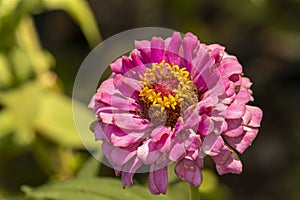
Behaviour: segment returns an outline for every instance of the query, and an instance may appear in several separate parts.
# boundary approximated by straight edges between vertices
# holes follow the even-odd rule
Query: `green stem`
[[[194,186],[195,185],[189,184],[189,200],[200,200],[200,197],[199,188]]]

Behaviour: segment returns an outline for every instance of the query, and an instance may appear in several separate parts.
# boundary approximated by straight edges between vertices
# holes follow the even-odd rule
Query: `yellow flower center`
[[[198,102],[198,97],[197,90],[196,86],[192,82],[189,72],[185,68],[181,68],[177,65],[171,65],[163,61],[160,63],[153,63],[151,68],[147,68],[146,73],[140,77],[143,87],[139,94],[141,104],[144,109],[144,114],[146,118],[150,118],[152,121],[161,123],[163,121],[166,126],[174,127],[178,118],[185,109],[190,106]]]

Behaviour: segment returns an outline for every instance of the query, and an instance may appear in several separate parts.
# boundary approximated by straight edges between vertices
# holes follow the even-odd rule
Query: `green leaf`
[[[216,175],[212,170],[206,169],[202,169],[203,182],[202,183],[200,189],[200,191],[204,193],[208,193],[214,191],[218,186],[218,180]]]
[[[40,134],[53,141],[61,145],[70,147],[79,148],[83,147],[80,139],[77,133],[74,122],[73,118],[72,109],[72,103],[71,99],[67,97],[62,94],[56,93],[52,91],[48,91],[44,93],[41,103],[41,106],[38,114],[36,118],[35,125]]]
[[[32,74],[32,67],[28,56],[24,50],[18,47],[10,51],[9,55],[8,55],[12,65],[13,72],[15,76],[15,77],[19,82],[23,82],[27,80]]]
[[[95,177],[97,174],[99,170],[100,166],[100,161],[96,160],[94,157],[90,157],[81,168],[79,172],[77,173],[77,177],[80,178]]]
[[[10,68],[9,63],[6,57],[2,54],[0,54],[0,89],[3,88],[7,87],[11,84],[12,78],[11,71],[10,73],[9,66]]]
[[[175,184],[173,184],[169,185],[168,189],[167,194],[170,198],[170,199],[174,200],[178,200],[187,199],[189,196],[189,184],[186,182],[181,180]]]
[[[8,134],[12,132],[14,129],[14,124],[13,113],[8,109],[3,109],[0,113],[0,139],[4,137]]]
[[[9,49],[13,46],[14,46],[16,42],[15,37],[15,33],[20,21],[24,16],[29,14],[34,10],[36,10],[39,2],[39,0],[20,0],[18,1],[14,0],[9,3],[7,2],[11,0],[5,0],[7,1],[1,2],[1,10],[6,10],[5,12],[1,14],[0,21],[0,35],[1,41],[0,46],[0,50],[5,49]]]
[[[19,196],[5,196],[0,199],[3,200],[26,200],[27,199],[28,200],[25,196],[21,195],[17,195]]]
[[[19,87],[9,91],[5,93],[0,93],[0,100],[3,105],[8,109],[9,109],[12,115],[14,125],[15,137],[15,143],[22,145],[29,145],[34,138],[34,121],[36,117],[39,106],[41,94],[41,89],[40,85],[36,82],[30,82]]]
[[[23,50],[26,55],[27,59],[29,60],[30,64],[34,71],[37,75],[40,75],[48,70],[54,62],[54,58],[52,57],[50,53],[46,52],[43,51],[40,44],[38,36],[36,32],[35,27],[33,21],[31,17],[23,17],[19,26],[17,30],[16,34],[20,48]]]
[[[0,0],[0,18],[1,18],[9,14],[10,13],[12,13],[18,4],[21,0]]]
[[[148,190],[149,189],[136,185],[130,188],[122,189],[122,185],[120,181],[116,179],[106,178],[89,178],[85,179],[76,179],[51,183],[37,188],[32,188],[27,186],[23,186],[22,189],[30,198],[43,200],[43,199],[66,200],[121,200],[125,199],[136,200],[148,199],[157,200],[161,200],[166,199],[166,196],[156,196],[151,194]]]
[[[83,0],[42,0],[43,4],[45,5],[47,9],[60,9],[68,13],[73,19],[80,27],[88,42],[90,46],[90,47],[94,47],[101,41],[101,37],[98,29],[96,21],[90,8],[87,1]]]

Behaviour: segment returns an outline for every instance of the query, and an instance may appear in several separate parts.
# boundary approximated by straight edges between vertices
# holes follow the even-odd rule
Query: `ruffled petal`
[[[246,106],[245,103],[241,102],[237,99],[235,99],[228,107],[226,110],[225,118],[230,119],[237,119],[241,118],[244,114],[246,110]]]
[[[262,119],[263,113],[261,109],[257,107],[253,106],[248,106],[247,104],[246,108],[246,112],[248,116],[249,115],[252,117],[246,116],[244,114],[243,118],[244,124],[250,127],[260,127],[260,124]]]
[[[212,133],[212,134],[207,135],[204,139],[202,144],[201,149],[204,154],[204,156],[207,155],[211,156],[215,156],[219,154],[223,148],[224,146],[224,142],[221,136]]]
[[[133,132],[127,133],[123,131],[119,128],[113,125],[110,125],[110,128],[105,132],[110,132],[111,134],[110,139],[113,145],[117,147],[127,147],[136,143],[144,139],[145,135],[145,133],[141,132],[142,133],[137,132]]]
[[[126,113],[119,113],[121,114],[115,113],[112,117],[112,122],[110,123],[113,123],[120,128],[124,130],[132,130],[139,131],[146,130],[146,129],[149,125],[149,121],[141,118],[138,116],[134,114]]]
[[[163,61],[164,57],[164,40],[162,38],[154,37],[153,39],[152,37],[151,44],[151,61],[154,63],[161,63],[159,62]]]
[[[150,140],[146,140],[142,145],[138,147],[137,152],[137,156],[141,161],[142,162],[147,165],[153,163],[158,160],[158,159],[161,155],[161,152],[157,149],[156,148],[155,143],[151,142]]]
[[[216,168],[219,174],[221,175],[229,173],[238,174],[240,174],[242,171],[242,164],[236,153],[227,146],[225,144],[220,154],[216,156],[212,157],[212,158],[216,164]]]
[[[239,63],[235,57],[231,56],[232,57],[226,57],[222,59],[221,66],[222,67],[218,68],[223,76],[228,77],[229,77],[234,74],[241,74],[242,72],[242,67]]]
[[[114,149],[109,152],[110,153],[106,152],[105,151],[105,155],[107,155],[109,154],[111,159],[110,160],[117,165],[121,166],[128,162],[128,161],[136,155],[136,150],[132,150],[127,148],[126,149],[116,147],[118,148],[112,148]]]
[[[112,71],[113,72],[118,74],[122,74],[124,73],[123,68],[122,62],[122,58],[118,58],[118,59],[111,64],[110,63],[110,67]]]
[[[168,63],[174,63],[176,65],[181,65],[182,59],[179,55],[180,54],[179,50],[180,52],[181,43],[182,43],[180,34],[178,32],[174,32],[171,38],[169,43],[168,44],[167,49],[165,53],[165,61]]]
[[[121,93],[122,94],[126,97],[135,98],[133,99],[138,99],[139,91],[141,90],[141,86],[139,82],[140,81],[138,81],[134,79],[125,77],[119,74],[114,78],[114,84],[116,89],[118,89]]]
[[[197,164],[197,162],[193,160],[183,159],[180,161],[179,161],[175,167],[175,172],[177,176],[188,182],[196,187],[198,187],[201,185],[202,181],[202,177],[201,168],[203,164],[203,161],[201,161],[201,165]]]
[[[224,138],[229,145],[236,149],[239,153],[243,153],[252,143],[253,141],[256,137],[258,133],[258,129],[256,128],[252,128],[244,127],[245,130],[242,135],[241,135],[237,137],[230,137],[224,136]]]
[[[135,41],[135,45],[136,49],[140,52],[140,57],[141,61],[145,64],[151,63],[151,42],[146,40],[141,40],[143,41]]]
[[[170,153],[169,154],[169,159],[172,161],[176,162],[182,158],[185,154],[185,150],[184,145],[183,143],[175,143],[175,144],[171,149]]]
[[[243,128],[243,123],[242,119],[228,119],[227,122],[228,127],[226,132],[223,133],[223,135],[230,137],[235,137],[240,136],[243,132],[244,131]]]
[[[156,168],[151,166],[151,170],[149,174],[149,190],[150,190],[152,194],[156,194],[157,195],[163,193],[161,194],[166,194],[168,181],[168,176],[167,167],[166,167],[153,171],[152,170]]]
[[[133,185],[133,177],[134,173],[122,172],[122,185],[124,189],[126,186],[130,186],[129,187]]]

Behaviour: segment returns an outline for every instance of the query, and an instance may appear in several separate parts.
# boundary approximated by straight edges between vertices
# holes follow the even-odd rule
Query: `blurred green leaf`
[[[39,106],[41,95],[41,86],[36,82],[30,82],[19,87],[9,91],[5,93],[0,93],[0,100],[3,105],[12,113],[15,130],[15,141],[17,144],[24,145],[30,144],[34,137],[34,121],[36,117]]]
[[[16,34],[19,46],[23,50],[26,55],[26,57],[30,62],[30,64],[33,69],[37,75],[40,75],[48,70],[54,62],[54,58],[52,57],[50,53],[46,52],[42,49],[40,45],[38,36],[35,29],[32,18],[30,17],[23,17],[23,18],[17,30]]]
[[[27,186],[23,186],[22,189],[30,198],[42,200],[44,199],[65,200],[121,200],[125,199],[136,200],[149,199],[158,200],[167,199],[167,196],[157,196],[150,194],[147,188],[136,185],[130,188],[122,189],[122,185],[121,181],[115,179],[107,178],[82,178],[80,179],[76,179],[51,183],[37,188],[32,188]]]
[[[9,63],[7,59],[4,55],[5,54],[0,54],[0,89],[6,87],[7,87],[11,84],[12,78],[12,77],[9,67],[10,67]]]
[[[180,180],[178,176],[174,173],[174,169],[176,165],[176,163],[171,163],[168,167],[168,182],[170,185],[175,184],[179,182],[180,182]]]
[[[88,42],[90,46],[90,47],[94,47],[101,41],[101,37],[95,19],[87,1],[83,0],[42,0],[43,4],[45,5],[47,9],[60,9],[68,13],[80,27]]]
[[[5,196],[2,198],[0,199],[3,200],[27,200],[25,199],[29,200],[23,195],[19,195],[17,196]]]
[[[206,169],[202,169],[203,182],[202,183],[200,189],[200,191],[204,193],[208,193],[214,191],[218,185],[218,180],[216,175],[212,170]]]
[[[229,190],[226,186],[219,183],[217,176],[214,171],[210,170],[212,169],[204,168],[206,169],[202,169],[203,181],[199,189],[200,189],[200,197],[203,197],[200,199],[207,200],[220,200],[218,199],[226,200],[233,199]]]
[[[100,161],[99,161],[93,157],[90,157],[81,168],[77,174],[78,179],[79,178],[82,178],[95,177],[97,174],[100,168]]]
[[[67,97],[62,94],[56,93],[52,91],[48,91],[44,93],[40,108],[39,113],[36,118],[35,123],[36,127],[40,134],[44,135],[47,138],[61,145],[71,147],[77,148],[81,148],[82,144],[76,130],[73,118],[72,109],[72,103],[71,99]]]
[[[189,195],[189,186],[187,182],[183,181],[179,181],[175,183],[177,184],[172,184],[168,186],[168,188],[167,195],[171,198],[169,199],[175,200],[179,200],[188,199]]]
[[[29,59],[27,54],[26,53],[23,49],[17,47],[11,50],[8,56],[12,64],[13,73],[15,77],[15,79],[19,82],[23,82],[27,80],[32,74],[32,67]]]
[[[0,139],[10,133],[14,130],[14,126],[13,113],[8,109],[2,109],[0,113]]]
[[[39,0],[23,0],[19,1],[13,0],[9,3],[7,2],[11,0],[5,0],[0,3],[0,10],[6,10],[1,14],[0,21],[0,35],[1,41],[0,46],[0,50],[4,50],[9,49],[15,45],[16,44],[15,37],[15,33],[18,26],[20,22],[24,16],[30,14],[33,10],[37,10],[37,9],[39,5]]]
[[[0,0],[0,18],[1,18],[6,15],[12,12],[13,12],[13,11],[21,0]]]

